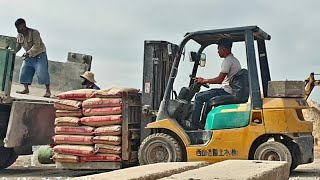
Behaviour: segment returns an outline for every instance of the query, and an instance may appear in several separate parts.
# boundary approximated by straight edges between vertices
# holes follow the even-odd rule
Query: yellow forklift
[[[140,165],[164,162],[193,161],[205,161],[212,163],[230,159],[248,159],[286,161],[290,164],[292,171],[299,165],[313,162],[314,158],[313,150],[314,146],[314,141],[312,133],[313,123],[304,120],[302,110],[309,108],[305,98],[305,85],[303,81],[271,81],[265,42],[272,37],[257,26],[242,27],[191,32],[187,33],[175,51],[172,45],[168,44],[168,51],[174,59],[158,112],[152,112],[156,117],[156,121],[146,124],[146,130],[149,134],[143,139],[138,152],[138,157]],[[206,57],[203,52],[208,46],[217,44],[221,38],[227,38],[236,43],[244,43],[246,48],[247,64],[247,69],[243,69],[230,81],[230,85],[236,93],[211,99],[206,105],[207,109],[203,111],[201,120],[205,125],[204,129],[198,130],[189,130],[184,127],[184,122],[189,119],[192,113],[193,105],[192,99],[200,89],[201,85],[194,83],[193,79],[197,76],[198,67],[205,67]],[[188,86],[181,88],[180,92],[174,96],[173,86],[175,81],[185,46],[190,41],[194,41],[200,45],[199,51],[190,53],[193,67]],[[260,66],[260,77],[257,71]],[[258,57],[259,66],[258,67],[256,57]],[[143,111],[149,111],[145,107]],[[148,88],[143,87],[144,91]]]

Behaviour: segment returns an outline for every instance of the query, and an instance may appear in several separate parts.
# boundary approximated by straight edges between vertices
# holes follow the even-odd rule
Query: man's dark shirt
[[[100,88],[95,84],[93,84],[87,88],[92,89],[100,90]]]

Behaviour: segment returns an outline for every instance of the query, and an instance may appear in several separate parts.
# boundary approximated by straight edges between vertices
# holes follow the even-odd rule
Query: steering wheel
[[[198,86],[200,89],[200,86],[207,87],[205,88],[210,88],[209,84],[208,83],[204,84],[200,84],[195,82],[193,82],[193,86]]]
[[[195,76],[191,75],[188,76],[193,80],[193,84],[195,85],[199,85],[203,86],[207,88],[211,88],[210,87],[208,83],[204,84],[199,84],[194,82]]]

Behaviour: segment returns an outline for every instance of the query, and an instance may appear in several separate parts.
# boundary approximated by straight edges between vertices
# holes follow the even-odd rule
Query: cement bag
[[[81,107],[81,103],[80,101],[70,100],[59,100],[54,103],[54,107],[58,110],[71,110],[71,111],[80,109]]]
[[[81,144],[79,145],[85,144],[83,145],[89,144],[93,144],[92,140],[93,138],[93,136],[89,136],[73,135],[55,135],[54,138],[53,137],[55,143],[60,144]]]
[[[57,117],[59,118],[55,118],[55,125],[58,126],[80,126],[80,118],[76,117]]]
[[[112,88],[99,90],[94,93],[93,93],[92,97],[98,97],[102,98],[107,97],[122,97],[126,95],[127,94],[136,94],[140,91],[137,89],[132,88],[118,87],[114,87]]]
[[[95,136],[92,141],[93,141],[94,144],[103,144],[116,145],[120,145],[121,143],[121,137],[117,136]]]
[[[91,156],[96,153],[93,146],[79,145],[58,145],[53,148],[54,150],[54,152],[62,154],[70,155],[81,156]]]
[[[107,107],[112,107],[121,106],[122,102],[122,99],[120,98],[90,98],[92,99],[85,100],[82,105],[84,109],[85,108],[90,108]]]
[[[110,145],[106,144],[95,144],[95,150],[99,153],[114,154],[121,154],[121,146]]]
[[[86,126],[73,127],[71,126],[58,126],[56,127],[55,128],[55,134],[60,135],[93,135],[94,129],[95,129],[94,127]]]
[[[98,153],[92,156],[82,157],[80,157],[80,162],[103,162],[101,161],[106,162],[120,162],[121,160],[120,156],[119,155],[111,154],[106,154]]]
[[[56,113],[56,117],[81,117],[83,116],[82,113],[81,109],[80,109],[76,111],[62,110],[57,110]]]
[[[100,136],[107,135],[105,136],[112,135],[121,135],[121,129],[122,129],[120,125],[109,125],[111,126],[106,126],[98,127],[98,128],[94,130],[94,134]]]
[[[57,154],[53,156],[53,160],[56,162],[72,163],[76,163],[79,162],[79,157],[77,156],[71,155]]]
[[[82,124],[95,127],[105,126],[110,125],[121,124],[122,120],[122,115],[111,115],[109,116],[96,116],[86,117],[82,117],[80,121],[81,121]]]
[[[92,95],[96,90],[92,89],[78,89],[80,90],[75,90],[64,92],[59,94],[58,97],[60,99],[77,100],[78,100],[82,101],[87,99],[91,97]]]
[[[84,108],[83,110],[83,114],[86,116],[100,116],[113,115],[117,115],[122,113],[122,108],[120,107],[106,107],[104,108]]]

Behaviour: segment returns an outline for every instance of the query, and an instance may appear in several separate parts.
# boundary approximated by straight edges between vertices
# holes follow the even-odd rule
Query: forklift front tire
[[[141,143],[138,156],[139,161],[140,165],[144,165],[149,164],[164,162],[178,162],[182,161],[183,157],[182,153],[182,149],[178,141],[171,136],[167,134],[161,133],[155,133],[157,134],[152,134],[145,138],[143,142]]]
[[[287,161],[289,165],[290,168],[292,164],[292,156],[289,149],[283,144],[279,142],[273,141],[267,141],[269,142],[262,143],[256,150],[254,154],[254,159],[257,160],[277,161]]]

